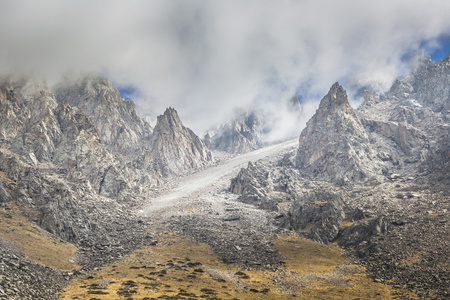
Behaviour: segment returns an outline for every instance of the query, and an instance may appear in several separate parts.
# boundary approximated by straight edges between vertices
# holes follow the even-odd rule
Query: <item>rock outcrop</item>
[[[211,149],[215,149],[231,153],[245,153],[259,148],[263,145],[263,141],[261,139],[261,135],[265,129],[264,128],[264,119],[261,113],[251,110],[253,111],[244,112],[240,114],[233,120],[230,123],[221,125],[219,128],[213,131],[209,131],[204,138],[205,144]]]
[[[415,60],[420,62],[415,67],[415,72],[411,72],[406,78],[413,88],[410,97],[418,101],[422,105],[430,108],[435,112],[440,112],[447,117],[447,121],[450,116],[450,53],[442,60],[436,63],[432,63],[429,58],[423,54],[415,54],[416,58]]]
[[[59,102],[66,102],[75,107],[79,108],[90,120],[95,127],[102,143],[113,153],[123,155],[135,154],[137,150],[148,147],[151,138],[152,128],[148,122],[138,116],[134,102],[130,100],[126,100],[121,97],[119,92],[110,81],[94,74],[89,74],[77,80],[67,80],[59,84],[56,90],[56,97]]]
[[[269,144],[295,138],[298,134],[297,129],[302,119],[302,107],[297,96],[293,96],[287,100],[283,99],[269,107],[265,107],[265,104],[255,105],[244,111],[237,112],[232,121],[221,125],[216,129],[208,131],[204,138],[205,143],[210,149],[222,151],[234,154],[241,154],[255,150]]]
[[[283,220],[282,226],[292,229],[292,230],[305,231],[305,236],[315,241],[328,244],[333,241],[339,233],[339,227],[346,216],[344,210],[344,203],[342,198],[337,194],[325,191],[315,191],[301,196],[294,200],[290,207],[288,212]]]
[[[369,146],[369,138],[355,111],[349,104],[346,91],[336,82],[326,96],[322,99],[319,107],[315,114],[308,122],[299,139],[299,147],[296,160],[296,165],[304,175],[315,179],[324,180],[341,184],[365,181],[381,173],[380,168],[373,152]]]
[[[157,116],[157,122],[155,126],[151,142],[151,154],[153,158],[153,163],[155,172],[163,176],[178,175],[185,174],[190,171],[212,164],[214,161],[212,154],[207,148],[202,140],[191,130],[183,125],[176,111],[172,108],[167,108],[163,115]]]

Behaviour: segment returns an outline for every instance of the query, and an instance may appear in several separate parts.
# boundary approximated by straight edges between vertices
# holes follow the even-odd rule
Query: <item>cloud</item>
[[[402,59],[404,55],[424,45],[432,51],[436,40],[450,30],[450,2],[446,0],[418,1],[395,0],[367,1],[353,0],[334,1],[330,0],[276,1],[188,1],[169,0],[153,1],[114,1],[108,0],[86,1],[15,0],[0,2],[0,73],[33,70],[46,76],[52,84],[66,72],[99,72],[120,85],[136,91],[137,106],[145,113],[162,113],[167,106],[175,107],[186,124],[198,132],[229,118],[235,107],[248,105],[264,98],[267,102],[298,92],[307,100],[319,100],[334,82],[357,77],[366,85],[383,89],[404,66]]]

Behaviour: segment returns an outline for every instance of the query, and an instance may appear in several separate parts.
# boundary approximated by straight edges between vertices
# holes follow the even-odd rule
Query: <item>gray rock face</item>
[[[355,247],[361,244],[361,243],[369,241],[372,238],[384,234],[388,231],[391,226],[387,219],[384,217],[379,217],[377,218],[365,219],[357,222],[346,228],[341,231],[337,237],[341,246],[348,247]]]
[[[58,103],[45,84],[32,78],[8,78],[3,80],[0,99],[1,99],[1,110],[7,117],[2,126],[5,145],[12,152],[18,154],[23,161],[32,165],[37,165],[41,163],[52,163],[59,167],[67,169],[72,177],[87,177],[96,191],[104,195],[117,196],[120,191],[128,186],[125,179],[120,175],[105,181],[106,174],[119,166],[119,162],[108,151],[101,142],[94,127],[88,118],[79,110],[66,103]],[[108,190],[101,186],[106,185],[115,186],[114,190]]]
[[[449,174],[450,166],[450,124],[446,124],[439,127],[438,128],[435,141],[430,145],[430,149],[427,153],[422,165],[423,169],[431,173],[436,173],[441,174],[445,176],[450,180],[450,172]]]
[[[386,176],[393,173],[408,173],[413,174],[421,171],[447,173],[439,166],[448,166],[449,155],[444,149],[448,148],[449,92],[450,65],[448,55],[444,60],[434,63],[422,53],[416,53],[411,56],[409,68],[404,78],[398,78],[386,94],[379,95],[372,93],[366,93],[364,104],[358,109],[358,113],[369,137],[372,148],[376,151],[379,158],[384,161],[383,172]]]
[[[80,109],[91,121],[95,127],[103,144],[113,153],[124,155],[135,154],[136,150],[147,147],[151,139],[152,128],[148,122],[138,116],[136,110],[134,101],[122,99],[116,87],[109,81],[96,75],[91,74],[77,80],[61,83],[56,91],[56,97],[59,102],[66,102]]]
[[[335,239],[339,232],[339,227],[345,218],[344,205],[343,199],[337,194],[324,191],[315,191],[302,196],[294,200],[285,218],[283,219],[282,226],[295,230],[307,230],[306,236],[315,241],[328,244]]]
[[[211,149],[223,151],[234,154],[240,154],[252,151],[260,148],[268,144],[285,140],[296,137],[298,134],[296,126],[301,122],[302,110],[298,97],[294,96],[286,101],[283,100],[278,103],[274,110],[264,109],[263,105],[256,105],[245,111],[241,111],[237,113],[231,122],[223,124],[216,129],[208,131],[204,138],[205,144]]]
[[[191,130],[183,125],[176,111],[172,108],[168,108],[163,115],[157,116],[157,122],[155,126],[151,143],[151,153],[153,158],[154,170],[163,176],[176,175],[184,174],[192,170],[207,166],[214,162],[212,154],[207,148],[201,139]]]
[[[341,184],[364,181],[375,175],[381,174],[381,170],[373,152],[369,146],[369,138],[356,113],[349,104],[346,92],[337,82],[331,88],[329,92],[322,100],[316,113],[308,122],[299,139],[299,147],[296,160],[296,164],[302,173],[309,177],[333,182]]]
[[[124,176],[125,169],[119,172],[118,168],[121,168],[117,160],[103,145],[98,137],[97,133],[87,117],[78,109],[73,107],[66,103],[61,103],[56,112],[58,120],[61,125],[62,137],[54,156],[53,163],[74,171],[79,170],[89,179],[90,183],[96,192],[102,195],[111,196],[118,196],[123,191],[130,188],[130,185]]]
[[[215,131],[209,131],[204,138],[205,143],[209,148],[227,152],[230,153],[245,153],[260,148],[263,144],[261,138],[261,134],[264,129],[264,122],[262,114],[255,111],[249,111],[241,114],[232,121],[231,123],[222,125]]]
[[[448,118],[450,114],[450,55],[447,55],[444,59],[436,63],[422,63],[415,67],[416,71],[411,74],[407,78],[413,88],[411,92],[411,97],[415,99],[424,106],[430,107],[435,112],[441,112]]]
[[[260,166],[256,163],[249,162],[248,167],[242,169],[236,177],[232,179],[230,187],[230,192],[241,195],[239,200],[245,203],[256,205],[262,208],[269,208],[266,206],[272,206],[268,202],[264,203],[268,196],[269,191],[267,188],[267,173],[265,169]]]
[[[57,102],[44,81],[25,77],[18,78],[10,77],[0,79],[0,108],[2,116],[0,123],[0,129],[1,135],[5,143],[12,144],[13,151],[27,157],[32,160],[45,161],[51,161],[61,133],[54,112],[57,106]]]
[[[0,169],[11,182],[7,187],[16,194],[15,200],[17,204],[23,207],[27,207],[34,211],[30,217],[37,220],[40,226],[49,232],[54,234],[68,241],[74,242],[88,235],[91,227],[91,221],[86,214],[80,207],[75,198],[69,186],[60,180],[56,179],[50,171],[30,166],[18,160],[16,156],[4,150],[0,151]]]

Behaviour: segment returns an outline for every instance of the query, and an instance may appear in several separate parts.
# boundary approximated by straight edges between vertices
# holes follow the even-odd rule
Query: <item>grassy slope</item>
[[[0,237],[11,241],[17,244],[28,258],[45,266],[62,270],[71,270],[80,268],[73,262],[77,248],[71,244],[54,237],[31,222],[23,215],[21,210],[12,201],[7,204],[8,210],[0,209]],[[7,178],[3,172],[0,172],[0,180],[14,184],[14,182]]]
[[[285,256],[283,267],[273,271],[246,269],[238,265],[223,264],[207,245],[195,242],[188,238],[170,234],[160,236],[158,245],[145,247],[136,251],[124,259],[90,274],[76,279],[67,287],[62,295],[62,299],[157,299],[194,299],[207,298],[230,299],[393,299],[398,291],[386,285],[374,282],[368,278],[360,267],[350,264],[349,260],[343,256],[341,251],[338,247],[324,245],[296,237],[281,237],[274,241],[274,247]]]

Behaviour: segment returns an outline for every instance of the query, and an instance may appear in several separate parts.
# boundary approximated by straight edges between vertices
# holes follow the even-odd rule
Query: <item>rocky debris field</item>
[[[358,245],[353,249],[372,275],[375,280],[386,282],[392,281],[394,285],[413,289],[424,297],[434,297],[444,299],[450,297],[450,238],[450,198],[446,192],[442,191],[437,193],[422,189],[410,180],[398,180],[386,186],[367,191],[349,202],[362,202],[361,199],[366,199],[366,206],[361,209],[384,214],[390,222],[388,231],[365,244]],[[377,203],[384,198],[383,203]]]
[[[273,248],[270,241],[277,229],[273,224],[273,215],[269,214],[262,214],[253,207],[249,207],[245,205],[237,203],[224,202],[219,204],[215,204],[206,214],[194,214],[183,216],[177,216],[168,222],[171,229],[176,233],[189,236],[200,242],[210,245],[223,261],[227,263],[237,263],[256,268],[265,268],[269,269],[274,268],[280,264],[281,257]]]
[[[350,186],[336,186],[325,182],[305,180],[295,175],[296,171],[287,159],[293,155],[288,154],[281,160],[260,160],[244,169],[232,181],[231,190],[239,194],[238,201],[242,201],[277,213],[274,221],[278,226],[292,230],[308,238],[325,243],[336,243],[348,250],[348,254],[360,263],[366,266],[370,275],[375,281],[387,283],[399,288],[407,288],[416,292],[420,297],[429,298],[446,299],[450,294],[450,239],[450,196],[443,182],[437,181],[432,190],[428,189],[430,178],[398,176],[374,186],[358,184]]]
[[[0,299],[57,299],[57,293],[68,283],[72,276],[69,272],[58,271],[41,265],[26,258],[17,245],[6,239],[0,238]]]

